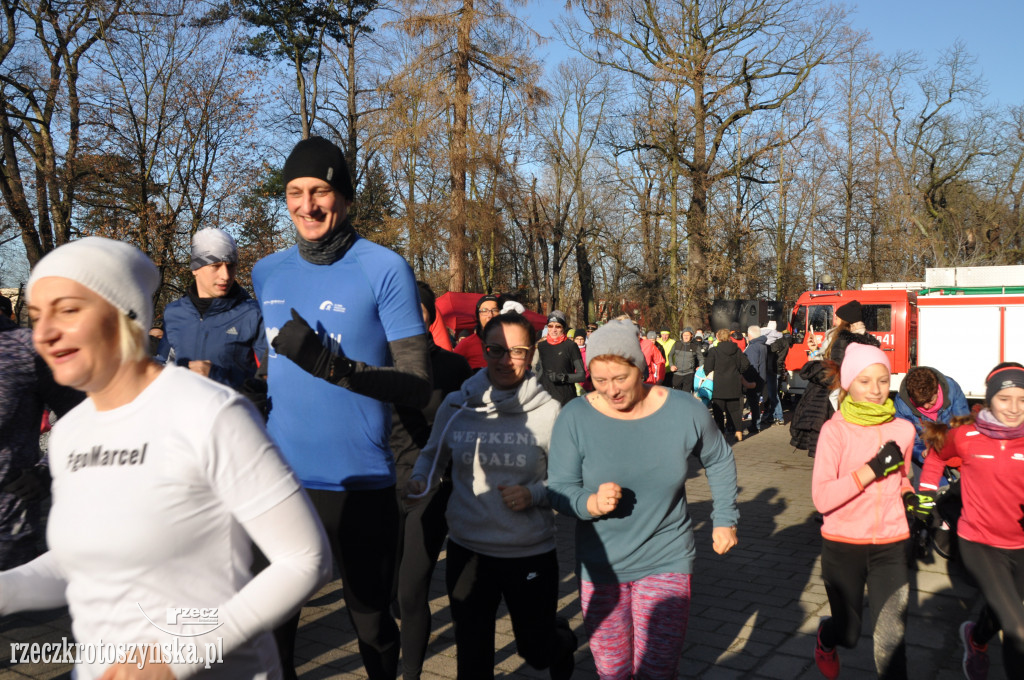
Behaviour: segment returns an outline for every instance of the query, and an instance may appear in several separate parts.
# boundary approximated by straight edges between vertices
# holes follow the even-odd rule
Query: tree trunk
[[[358,142],[357,136],[359,114],[357,109],[356,72],[356,60],[355,43],[358,32],[356,24],[352,23],[349,27],[349,33],[347,43],[348,51],[347,74],[347,110],[348,118],[346,148],[346,159],[354,189],[359,177],[357,160]]]
[[[457,32],[457,45],[454,57],[455,79],[455,95],[453,105],[453,122],[451,144],[451,209],[449,235],[449,264],[450,270],[449,291],[464,292],[466,284],[466,211],[467,139],[470,80],[469,65],[471,47],[470,36],[474,9],[473,0],[464,0]]]
[[[579,280],[582,310],[583,316],[582,323],[583,327],[590,323],[594,309],[594,289],[593,272],[586,247],[581,236],[575,246],[576,266]]]

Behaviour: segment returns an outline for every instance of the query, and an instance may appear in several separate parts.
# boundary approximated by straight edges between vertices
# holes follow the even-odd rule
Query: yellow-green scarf
[[[895,415],[895,407],[892,399],[888,399],[882,404],[877,404],[870,402],[857,402],[847,397],[840,405],[840,410],[844,419],[851,423],[864,426],[878,425],[892,420]]]

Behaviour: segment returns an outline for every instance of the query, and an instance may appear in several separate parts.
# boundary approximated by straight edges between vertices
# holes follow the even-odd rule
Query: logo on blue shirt
[[[325,300],[320,304],[319,309],[322,311],[332,311],[342,313],[346,312],[346,309],[343,305],[334,303],[329,300]]]

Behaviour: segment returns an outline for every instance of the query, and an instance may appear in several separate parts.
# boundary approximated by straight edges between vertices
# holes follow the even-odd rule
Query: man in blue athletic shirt
[[[359,649],[369,679],[395,680],[399,653],[398,627],[389,611],[397,538],[398,517],[394,460],[389,447],[391,402],[422,409],[431,397],[431,381],[428,338],[420,310],[419,297],[412,269],[399,255],[358,236],[347,219],[354,193],[344,156],[336,145],[318,136],[297,143],[282,169],[288,210],[297,230],[296,245],[258,261],[252,272],[253,287],[261,307],[268,341],[268,428],[308,492],[322,520],[340,568],[346,605],[359,639]],[[286,677],[295,677],[292,657],[298,615],[275,631]]]

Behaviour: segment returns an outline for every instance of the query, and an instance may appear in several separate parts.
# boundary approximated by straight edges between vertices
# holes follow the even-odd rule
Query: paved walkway
[[[820,536],[809,494],[812,459],[788,446],[788,428],[775,427],[734,446],[739,471],[741,520],[738,546],[724,557],[711,551],[710,496],[702,472],[695,472],[688,484],[688,494],[696,524],[698,551],[690,622],[679,677],[707,680],[758,679],[802,680],[820,678],[811,659],[818,619],[829,611],[819,569]],[[912,576],[911,610],[908,628],[910,676],[911,680],[954,680],[962,677],[957,631],[960,622],[978,611],[977,591],[968,585],[961,569],[938,557],[932,563],[920,563]],[[342,605],[338,581],[326,586],[303,611],[298,650],[300,679],[365,678],[358,656],[354,635]],[[10,642],[55,642],[68,635],[68,618],[60,612],[13,616],[0,621],[0,678],[67,678],[68,666],[10,664]],[[455,678],[455,651],[440,564],[432,586],[434,627],[424,679]],[[572,521],[559,517],[559,553],[563,571],[560,608],[584,641],[579,601],[572,573]],[[548,678],[547,673],[529,669],[516,654],[509,621],[502,611],[496,638],[498,678]],[[854,651],[840,650],[844,679],[874,678],[870,638],[864,635]],[[585,643],[577,655],[577,680],[597,678]],[[1004,677],[999,659],[998,642],[990,645],[993,680]]]

